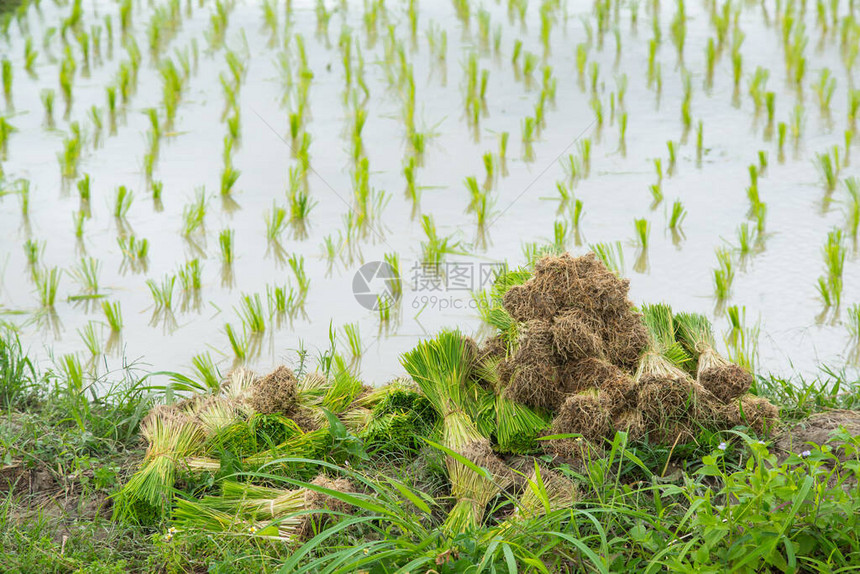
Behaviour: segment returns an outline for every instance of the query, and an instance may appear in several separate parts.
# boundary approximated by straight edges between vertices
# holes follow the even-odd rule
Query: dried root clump
[[[554,348],[559,355],[569,361],[576,361],[590,357],[604,356],[603,342],[595,328],[599,329],[601,325],[595,325],[596,321],[576,309],[565,312],[555,317],[553,321],[551,330],[553,337]]]
[[[587,391],[570,395],[565,400],[552,424],[552,434],[581,434],[584,439],[596,444],[601,444],[603,439],[611,429],[611,421],[610,414],[600,393]]]
[[[728,403],[746,394],[752,385],[753,377],[749,372],[739,365],[729,363],[724,365],[711,367],[704,370],[700,369],[697,377],[700,384],[707,389],[723,403]]]
[[[565,389],[560,378],[557,366],[558,360],[554,352],[552,330],[549,322],[542,320],[532,320],[525,323],[516,354],[510,362],[503,364],[499,377],[504,377],[510,371],[510,382],[505,390],[506,397],[531,407],[552,412],[558,409],[565,396]]]
[[[477,466],[487,469],[491,474],[495,483],[504,487],[514,482],[516,475],[513,470],[498,457],[492,449],[489,440],[485,439],[474,441],[465,445],[456,452]]]
[[[272,414],[279,413],[286,414],[295,411],[298,399],[298,383],[295,376],[291,370],[284,366],[280,366],[275,371],[256,381],[247,400],[248,405],[257,412],[264,414]]]
[[[631,376],[621,368],[600,358],[593,357],[565,365],[561,374],[565,387],[569,393],[577,393],[593,389],[601,390],[614,404],[612,410],[622,409],[637,403],[637,394],[636,387]]]
[[[606,318],[603,334],[606,358],[611,362],[626,370],[634,370],[642,354],[648,346],[649,338],[647,329],[642,322],[642,315],[629,309]]]

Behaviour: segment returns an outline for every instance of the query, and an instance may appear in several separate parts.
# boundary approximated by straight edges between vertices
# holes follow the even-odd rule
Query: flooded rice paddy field
[[[3,14],[2,189],[0,203],[0,320],[19,325],[23,339],[44,361],[97,374],[135,360],[150,370],[193,372],[193,358],[207,354],[223,373],[239,360],[260,368],[295,358],[299,348],[315,359],[335,337],[344,356],[360,349],[362,375],[375,383],[399,374],[398,356],[430,332],[454,324],[479,336],[482,322],[469,291],[486,288],[500,262],[516,266],[547,245],[581,254],[597,245],[630,281],[634,302],[669,301],[676,309],[708,313],[726,339],[730,356],[750,362],[760,371],[814,373],[821,365],[856,370],[860,293],[857,235],[860,200],[855,168],[860,91],[855,86],[860,26],[847,2],[490,2],[241,2],[40,1]],[[372,273],[396,260],[403,291],[393,306],[379,309],[373,293],[388,293],[395,283]],[[441,261],[442,279],[430,272],[427,262]]]

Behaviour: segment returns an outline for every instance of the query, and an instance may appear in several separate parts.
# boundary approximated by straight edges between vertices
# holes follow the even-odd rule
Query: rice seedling
[[[669,157],[669,161],[667,170],[667,174],[670,176],[673,174],[676,166],[676,159],[677,151],[675,142],[670,140],[671,141],[667,141],[667,146]]]
[[[485,177],[485,183],[484,185],[485,189],[489,189],[491,187],[495,174],[494,159],[494,155],[490,152],[486,152],[483,156],[483,161],[485,169],[486,176]]]
[[[796,145],[802,135],[804,120],[804,109],[802,104],[798,103],[794,107],[791,119],[791,133],[793,141],[794,141]]]
[[[33,68],[35,64],[39,54],[33,47],[33,42],[32,38],[28,37],[25,42],[24,63],[24,68],[28,73],[33,74]]]
[[[186,293],[193,292],[199,292],[202,286],[202,269],[199,258],[195,258],[187,262],[179,268],[177,275],[180,285],[182,291]]]
[[[76,330],[79,336],[92,357],[96,357],[100,355],[102,351],[102,347],[100,339],[96,329],[98,324],[93,321],[88,321],[84,327]]]
[[[848,195],[846,219],[849,236],[856,241],[858,237],[858,229],[860,229],[860,180],[855,176],[844,179],[844,184]]]
[[[820,71],[818,81],[813,86],[815,91],[820,111],[823,116],[830,116],[831,100],[836,88],[836,80],[833,76],[829,68],[824,68]]]
[[[571,221],[573,225],[576,232],[579,232],[581,220],[584,212],[583,207],[583,203],[581,199],[576,199],[571,209]]]
[[[219,235],[219,243],[222,262],[226,265],[232,265],[234,258],[233,244],[234,232],[233,230],[228,228],[221,231]]]
[[[65,354],[60,359],[58,367],[59,373],[63,376],[67,392],[78,393],[83,391],[84,370],[79,358],[76,354]],[[83,422],[78,413],[76,413],[71,416],[77,423],[80,426]]]
[[[775,92],[770,91],[765,93],[765,104],[767,116],[767,126],[773,126],[775,110]]]
[[[304,257],[297,254],[292,254],[288,259],[288,263],[294,274],[297,280],[299,293],[303,301],[309,289],[310,279],[305,270],[304,261]]]
[[[259,294],[248,295],[242,294],[237,312],[248,331],[256,334],[265,332],[265,321],[262,302],[261,298]]]
[[[757,155],[758,157],[758,168],[759,172],[763,172],[767,170],[768,164],[768,152],[764,150],[759,150]]]
[[[713,38],[709,38],[706,47],[706,86],[710,88],[713,84],[713,78],[717,52],[715,43]]]
[[[624,272],[624,261],[622,245],[620,241],[609,243],[603,243],[589,244],[589,249],[594,252],[597,257],[605,264],[607,268],[618,276],[623,276]]]
[[[650,224],[646,218],[642,218],[640,219],[635,219],[634,222],[635,237],[636,245],[645,251],[649,244]]]
[[[266,219],[266,236],[269,241],[274,242],[278,242],[287,225],[287,211],[282,207],[277,206],[273,201],[272,209],[267,212]]]
[[[500,134],[499,145],[499,157],[501,162],[504,163],[506,159],[507,146],[509,138],[509,132],[505,131]]]
[[[40,92],[40,97],[44,108],[45,124],[49,127],[53,127],[54,123],[54,106],[55,94],[54,90],[49,89],[45,89]]]
[[[590,138],[584,138],[579,144],[581,163],[586,178],[590,174],[591,164],[591,154],[592,142]]]
[[[229,196],[241,173],[239,170],[234,169],[231,164],[225,164],[221,172],[220,185],[220,192],[222,196]]]
[[[231,324],[227,323],[224,328],[225,334],[226,334],[230,345],[237,360],[244,361],[249,355],[250,347],[250,343],[249,339],[244,331],[240,337]]]
[[[30,181],[23,179],[18,182],[18,194],[20,199],[21,211],[21,215],[24,220],[28,219],[29,215],[30,193]]]
[[[576,65],[579,82],[581,86],[584,86],[585,69],[586,67],[588,55],[588,45],[585,43],[579,43],[576,48]]]
[[[59,156],[62,176],[67,179],[76,178],[82,150],[82,143],[80,129],[76,122],[70,125],[73,134],[64,137],[63,144],[63,151]]]
[[[700,119],[697,125],[696,144],[696,148],[697,160],[700,164],[702,158],[703,152],[703,123]]]
[[[751,226],[747,223],[743,223],[738,226],[736,234],[737,235],[738,243],[737,250],[741,257],[745,257],[751,254],[754,240],[755,238],[755,232]]]
[[[604,120],[603,105],[599,97],[594,96],[590,101],[590,106],[594,114],[595,122],[597,127],[600,128],[603,126]]]
[[[676,199],[673,204],[668,226],[673,230],[680,228],[687,213],[680,199]]]
[[[94,135],[94,139],[97,146],[98,144],[103,127],[102,112],[97,106],[93,105],[90,109],[89,116],[93,127]]]
[[[29,239],[25,241],[24,246],[25,257],[28,265],[31,269],[35,277],[38,264],[44,251],[44,242],[40,242],[37,240]]]
[[[403,285],[399,255],[395,252],[384,254],[384,262],[388,265],[390,276],[387,280],[387,285],[392,297],[396,300],[399,300],[403,291]]]
[[[570,231],[568,224],[564,221],[556,221],[553,228],[554,234],[553,241],[553,245],[558,252],[565,252],[568,238]]]
[[[350,323],[343,326],[343,331],[353,359],[357,359],[360,358],[363,352],[360,335],[359,326],[357,322],[353,323]]]
[[[527,84],[531,81],[534,71],[537,67],[539,60],[537,55],[526,50],[523,55],[523,61],[522,72]]]
[[[431,215],[422,215],[422,227],[427,241],[422,241],[421,245],[422,251],[422,259],[425,264],[433,268],[437,268],[442,262],[447,254],[455,254],[460,252],[460,241],[454,241],[451,236],[439,237],[434,220]]]
[[[723,248],[717,248],[715,252],[718,264],[717,269],[714,269],[713,273],[715,296],[718,301],[724,301],[730,296],[732,283],[734,278],[734,269],[730,250]]]
[[[562,205],[566,204],[572,198],[572,194],[570,189],[565,181],[556,181],[556,189],[558,193]]]
[[[828,233],[827,240],[822,250],[822,255],[824,260],[826,275],[819,278],[818,283],[819,292],[826,306],[840,307],[843,279],[843,273],[846,251],[842,229],[836,228]]]
[[[117,189],[114,200],[113,216],[117,219],[125,219],[133,200],[133,192],[125,186],[120,185]]]
[[[649,40],[648,51],[648,62],[647,73],[648,87],[651,87],[654,81],[656,72],[656,59],[657,49],[659,44],[656,39]]]
[[[856,89],[850,89],[848,93],[848,122],[852,129],[855,127],[858,115],[858,111],[860,111],[860,88]]]
[[[118,243],[125,260],[131,263],[133,268],[144,267],[148,256],[149,244],[148,239],[138,239],[133,235],[118,238]]]
[[[823,179],[825,184],[825,188],[828,193],[834,191],[838,182],[839,173],[840,169],[838,148],[834,147],[831,153],[817,153],[814,160],[815,165]]]
[[[628,122],[628,114],[625,110],[620,116],[619,121],[619,147],[622,151],[626,149],[626,134]]]
[[[779,122],[777,127],[778,135],[778,151],[779,161],[784,161],[784,152],[787,130],[787,124],[784,122]]]
[[[146,284],[149,289],[153,299],[156,309],[168,311],[172,309],[173,296],[176,279],[175,275],[165,275],[160,284],[151,279],[146,280]]]
[[[43,309],[53,309],[56,300],[56,296],[59,286],[62,270],[56,267],[48,269],[44,269],[35,275],[35,281],[40,304]]]
[[[88,257],[82,259],[72,271],[71,274],[73,278],[80,286],[83,294],[90,295],[95,295],[99,293],[99,279],[101,264],[99,260],[92,257]]]
[[[652,209],[656,207],[663,199],[662,185],[658,180],[658,183],[649,185],[649,189],[651,193],[652,197]]]
[[[79,240],[83,238],[86,219],[87,219],[87,213],[83,208],[73,212],[73,218],[75,233],[75,237]]]
[[[188,237],[199,231],[205,230],[205,219],[207,206],[207,202],[204,189],[199,187],[196,191],[196,196],[194,200],[183,208],[183,228],[182,232],[183,236]]]
[[[8,100],[11,97],[13,84],[13,72],[12,63],[9,59],[4,57],[2,61],[2,83],[4,95]]]
[[[848,308],[846,315],[846,324],[849,334],[860,343],[860,304],[855,303]]]

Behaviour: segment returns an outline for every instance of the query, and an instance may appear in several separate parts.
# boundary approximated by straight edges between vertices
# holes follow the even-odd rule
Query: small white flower
[[[800,453],[801,457],[805,458],[811,455],[811,451],[809,450],[805,450]]]
[[[258,530],[258,528],[254,526],[250,526],[249,528],[249,532],[252,534],[255,534]]]
[[[727,448],[727,443],[725,442],[721,442],[718,446],[717,448],[722,451],[725,451]]]
[[[174,527],[170,527],[168,530],[168,534],[172,535],[176,533],[177,531],[178,530]]]

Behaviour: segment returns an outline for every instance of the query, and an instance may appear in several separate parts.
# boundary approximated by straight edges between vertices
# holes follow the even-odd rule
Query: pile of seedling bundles
[[[170,514],[176,530],[224,531],[285,541],[299,541],[351,507],[336,492],[372,496],[344,467],[368,464],[366,477],[395,459],[409,465],[410,457],[426,453],[444,457],[452,503],[442,527],[453,535],[481,525],[493,500],[504,494],[514,505],[503,505],[493,520],[516,521],[575,503],[577,486],[552,466],[559,462],[575,464],[595,455],[621,430],[632,440],[672,446],[694,440],[701,430],[717,431],[745,425],[764,435],[778,422],[778,408],[749,392],[753,376],[717,353],[709,321],[699,314],[674,314],[666,304],[646,305],[638,312],[627,298],[628,282],[617,277],[593,254],[576,258],[566,254],[543,256],[532,268],[502,272],[490,290],[477,298],[484,318],[497,332],[481,345],[457,331],[444,331],[404,354],[400,360],[409,377],[378,388],[366,388],[337,354],[324,362],[326,373],[295,373],[284,366],[261,378],[244,369],[234,370],[216,393],[194,397],[153,409],[141,426],[149,445],[141,468],[115,496],[114,514],[120,519],[152,524]],[[365,455],[385,457],[375,466]],[[215,480],[194,479],[204,473]]]
[[[283,365],[262,378],[245,369],[234,370],[216,393],[195,395],[187,399],[154,408],[141,423],[141,435],[149,442],[141,467],[114,497],[114,519],[152,526],[172,514],[175,530],[221,531],[262,536],[288,541],[302,538],[321,525],[331,513],[346,512],[349,507],[324,491],[351,492],[355,486],[341,476],[320,472],[319,460],[337,465],[348,463],[351,453],[348,438],[362,442],[365,448],[380,453],[394,453],[418,447],[417,441],[433,432],[437,420],[434,410],[411,382],[398,380],[376,390],[363,386],[339,357],[333,357],[329,374],[307,373],[298,375]],[[267,477],[285,477],[310,483],[314,488],[283,489]],[[196,501],[188,496],[200,493],[207,494]]]
[[[494,392],[552,419],[549,435],[579,435],[546,441],[545,450],[571,459],[583,455],[583,449],[599,448],[618,431],[627,432],[630,439],[670,445],[692,441],[701,430],[717,431],[745,425],[764,435],[778,421],[778,408],[764,399],[748,394],[754,377],[744,369],[719,355],[709,321],[703,315],[684,313],[674,314],[667,304],[644,305],[638,312],[628,298],[629,282],[612,273],[592,252],[582,257],[547,255],[536,262],[533,271],[519,270],[503,274],[481,300],[485,319],[498,329],[498,335],[484,345],[485,365],[490,365],[497,381]]]

